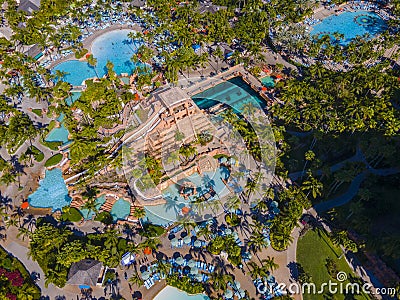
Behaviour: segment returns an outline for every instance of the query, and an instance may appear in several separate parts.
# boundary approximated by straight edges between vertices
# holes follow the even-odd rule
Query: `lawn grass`
[[[54,141],[52,142],[44,141],[45,140],[41,141],[41,144],[47,147],[52,150],[58,150],[58,147],[62,145],[64,143],[60,141]]]
[[[32,112],[36,114],[37,116],[42,117],[42,110],[40,109],[32,109]]]
[[[342,253],[341,249],[333,244],[324,231],[309,230],[304,236],[299,239],[297,247],[297,261],[312,278],[312,282],[316,285],[317,289],[324,283],[328,283],[330,279],[333,282],[339,283],[340,282],[330,276],[325,265],[328,257],[334,260],[335,263],[339,272],[345,272],[348,278],[355,275],[354,274],[348,265],[344,257],[341,257]],[[309,295],[311,294],[303,294],[303,300],[322,300],[326,299],[323,294]],[[361,295],[356,295],[354,299],[370,299],[367,295],[363,294]],[[345,299],[345,295],[337,294],[334,299]],[[349,280],[343,282],[344,286],[351,281],[347,281]]]
[[[32,154],[37,162],[41,162],[44,158],[44,154],[39,149],[32,145],[32,146],[29,147],[27,151],[29,154],[29,152],[32,153]]]
[[[78,222],[78,221],[82,220],[83,217],[81,213],[77,208],[71,207],[66,212],[62,214],[61,219],[64,221]]]
[[[45,166],[48,167],[53,166],[57,164],[61,161],[63,157],[62,154],[58,153],[59,154],[56,154],[51,157],[45,162]]]

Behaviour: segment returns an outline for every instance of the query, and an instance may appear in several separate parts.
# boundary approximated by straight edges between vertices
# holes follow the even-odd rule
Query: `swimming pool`
[[[83,81],[89,78],[96,77],[102,77],[107,73],[106,66],[107,62],[110,61],[114,64],[114,70],[119,76],[122,73],[126,73],[130,74],[135,70],[136,66],[130,59],[137,50],[141,43],[137,41],[132,41],[126,36],[133,30],[126,29],[107,32],[95,39],[93,43],[92,42],[91,52],[97,60],[97,64],[94,68],[88,65],[86,61],[71,60],[63,62],[54,67],[52,71],[54,74],[57,69],[68,73],[63,79],[64,81],[68,82],[74,86],[82,85]]]
[[[65,99],[66,104],[69,106],[71,106],[76,100],[80,98],[81,94],[81,92],[72,92],[70,96],[69,97]]]
[[[90,213],[88,209],[82,208],[84,209],[80,209],[80,211],[83,216],[86,220],[90,220],[95,214],[95,212],[94,211],[90,211]],[[106,202],[105,195],[99,196],[101,197],[96,198],[95,203],[96,203],[95,205],[98,211],[99,209],[100,211],[101,206]]]
[[[333,15],[324,19],[319,23],[313,26],[310,35],[313,36],[315,35],[320,36],[328,34],[331,35],[336,32],[343,34],[344,38],[340,42],[340,44],[345,45],[349,44],[356,36],[363,36],[364,34],[368,34],[373,37],[384,31],[387,27],[386,22],[374,12],[360,10],[355,12],[344,12],[338,15]]]
[[[203,172],[202,175],[195,173],[178,182],[177,184],[172,184],[166,189],[162,191],[163,198],[167,201],[165,204],[150,206],[145,206],[147,221],[159,225],[166,225],[176,220],[181,211],[184,206],[190,206],[190,201],[195,201],[195,195],[190,196],[186,199],[179,194],[182,187],[182,182],[192,182],[196,188],[196,196],[202,195],[209,192],[211,186],[216,194],[214,197],[209,198],[210,200],[220,198],[230,193],[221,179],[227,180],[230,174],[228,169],[224,167],[220,167],[214,172]]]
[[[263,85],[263,86],[268,87],[273,87],[275,86],[275,82],[273,78],[274,77],[268,76],[264,76],[266,77],[261,78],[261,80],[260,80]]]
[[[209,300],[210,298],[203,294],[190,295],[183,291],[171,286],[167,286],[159,292],[153,299],[154,300],[168,300],[172,299],[187,300]]]
[[[207,109],[221,102],[231,106],[236,111],[240,112],[245,104],[249,103],[253,103],[257,107],[261,106],[263,109],[266,105],[265,101],[245,82],[239,77],[235,77],[225,82],[219,84],[195,95],[191,97],[196,104],[196,105],[202,109]]]
[[[68,138],[69,133],[67,129],[62,122],[61,125],[62,126],[54,128],[47,136],[46,135],[45,141],[50,142],[63,142],[63,144],[65,144],[69,141]]]
[[[127,201],[121,198],[117,200],[112,207],[110,213],[115,221],[120,220],[124,220],[129,216],[130,212],[130,203]]]
[[[61,142],[64,144],[68,143],[69,140],[68,139],[69,132],[67,128],[63,125],[64,114],[61,114],[57,119],[58,122],[61,122],[60,127],[57,127],[51,130],[47,136],[46,135],[45,141],[50,142]]]
[[[46,170],[45,174],[45,178],[40,181],[38,189],[35,192],[28,196],[28,201],[31,206],[41,208],[52,208],[52,211],[61,210],[64,206],[69,206],[71,199],[68,194],[68,191],[63,178],[61,169],[56,168],[51,170]]]

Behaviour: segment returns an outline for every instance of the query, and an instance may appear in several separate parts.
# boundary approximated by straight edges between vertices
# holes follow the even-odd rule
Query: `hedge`
[[[58,153],[59,154],[56,154],[51,157],[45,162],[45,166],[48,167],[53,166],[57,164],[61,161],[63,157],[62,154]]]

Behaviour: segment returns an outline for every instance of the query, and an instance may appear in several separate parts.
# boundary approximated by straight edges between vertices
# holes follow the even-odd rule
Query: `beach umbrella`
[[[224,294],[224,297],[229,299],[232,298],[233,294],[232,290],[228,289],[227,289]]]
[[[228,235],[232,234],[232,230],[229,228],[228,228],[225,230],[225,234]]]
[[[197,225],[198,226],[195,226],[194,230],[196,233],[200,231],[201,228]]]
[[[178,265],[182,265],[184,263],[184,259],[182,257],[178,257],[175,261]]]
[[[187,236],[183,239],[183,241],[185,244],[190,244],[191,240],[191,238],[189,235]]]
[[[240,286],[240,282],[235,280],[233,286],[235,289],[240,289],[241,285]]]
[[[178,239],[177,238],[173,238],[171,241],[171,245],[173,246],[177,246],[178,244]]]
[[[201,247],[201,242],[198,240],[197,239],[194,243],[194,247],[198,247],[197,248]]]
[[[235,230],[232,234],[235,239],[239,238],[238,237],[238,234]]]
[[[189,260],[187,265],[192,268],[193,267],[195,267],[196,263],[194,260]]]
[[[194,267],[192,267],[190,271],[190,275],[191,274],[195,275],[198,274],[199,271],[198,268]]]
[[[149,279],[150,275],[150,272],[146,271],[141,274],[143,275],[141,275],[143,280],[145,280]]]
[[[278,206],[278,202],[277,201],[273,201],[271,204],[272,207],[277,208]]]
[[[203,275],[201,274],[197,274],[194,276],[195,280],[200,281],[202,281]]]
[[[245,291],[243,289],[239,289],[237,293],[238,297],[240,298],[244,298],[245,296]]]
[[[144,254],[149,255],[152,253],[152,249],[149,247],[145,247],[143,251]]]
[[[257,287],[257,291],[261,294],[265,294],[267,292],[267,288],[265,284],[264,283],[260,283]]]

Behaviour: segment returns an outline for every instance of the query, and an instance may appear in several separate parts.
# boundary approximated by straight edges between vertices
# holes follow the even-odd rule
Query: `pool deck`
[[[93,34],[87,37],[83,42],[83,48],[87,49],[90,51],[87,53],[91,53],[91,47],[94,40],[104,34],[108,32],[119,30],[130,29],[137,32],[142,32],[142,28],[138,25],[111,25],[111,26],[104,29],[102,29],[93,31],[89,31],[94,33]],[[61,59],[54,61],[46,68],[51,69],[52,69],[57,65],[63,62],[70,60],[77,60],[74,53],[68,55]],[[78,88],[79,91],[79,87],[74,87]],[[83,59],[85,58],[81,58],[81,60]]]

